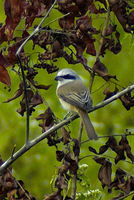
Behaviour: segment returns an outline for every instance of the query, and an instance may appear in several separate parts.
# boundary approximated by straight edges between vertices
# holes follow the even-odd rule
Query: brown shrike
[[[66,68],[58,72],[56,77],[55,80],[58,81],[57,90],[56,92],[62,105],[65,110],[77,113],[81,118],[84,124],[87,134],[87,135],[90,140],[93,139],[97,140],[97,135],[91,122],[88,116],[88,112],[91,108],[92,106],[92,102],[89,90],[86,87],[83,83],[81,79],[77,74],[76,72],[70,69]]]

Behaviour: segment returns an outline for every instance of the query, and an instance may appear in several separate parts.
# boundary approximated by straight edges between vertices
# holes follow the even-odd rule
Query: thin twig
[[[90,93],[91,93],[94,80],[95,74],[95,73],[91,71],[90,75],[91,73],[91,76],[89,88]]]
[[[16,56],[18,60],[19,65],[21,69],[22,76],[24,85],[24,94],[25,98],[26,110],[26,145],[28,145],[29,141],[29,120],[30,114],[29,105],[29,101],[27,91],[27,83],[25,75],[23,66],[21,62],[20,53],[23,48],[26,44],[36,33],[40,31],[41,27],[42,24],[49,14],[56,3],[56,0],[54,2],[43,18],[39,24],[36,28],[25,40],[18,49],[16,53]]]
[[[24,193],[26,197],[30,200],[31,200],[31,197],[27,194],[29,193],[26,193],[25,189],[23,187],[19,182],[19,181],[16,180],[13,176],[10,170],[8,169],[9,174],[13,177],[14,180]]]
[[[65,120],[62,121],[56,125],[55,125],[47,131],[43,133],[34,139],[30,141],[29,142],[27,146],[25,145],[21,148],[14,154],[13,158],[11,158],[11,157],[0,166],[0,173],[1,173],[10,166],[13,162],[27,151],[32,147],[50,135],[55,131],[56,131],[62,127],[68,124],[72,121],[78,118],[80,116],[76,115],[72,115],[74,116],[71,116]],[[122,91],[117,93],[117,94],[106,100],[98,104],[89,111],[89,113],[94,111],[107,105],[120,97],[128,92],[132,91],[133,89],[134,91],[134,84],[133,84]]]
[[[98,50],[96,56],[96,60],[97,60],[100,54],[102,46],[103,46],[104,41],[105,37],[108,24],[110,16],[110,6],[107,11],[106,19],[105,20],[105,24],[102,32],[102,36],[100,41]]]
[[[16,146],[15,144],[14,146],[11,154],[11,158],[13,158],[15,152]]]
[[[128,133],[129,134],[124,133],[126,134],[117,134],[111,135],[114,137],[128,136],[134,136],[134,134]],[[111,137],[112,136],[110,135],[106,135],[104,136],[98,136],[98,139],[107,138]],[[89,140],[85,140],[80,143],[83,144],[87,142],[89,142]]]
[[[80,145],[81,143],[81,141],[83,129],[83,123],[81,119],[80,124],[80,128],[79,128],[78,141]]]
[[[77,172],[72,178],[72,199],[75,200],[76,196],[77,184]],[[81,140],[83,129],[83,123],[81,119],[80,121],[80,126],[78,135],[78,139],[79,145],[81,144]],[[75,159],[78,165],[79,158],[79,154]]]
[[[71,14],[69,13],[65,14],[63,16],[55,18],[55,19],[51,21],[44,25],[47,26],[51,24],[56,21],[58,21],[58,20],[63,18]],[[42,30],[42,29],[41,28],[41,30]]]
[[[16,53],[16,55],[19,55],[21,51],[26,44],[34,35],[40,31],[41,27],[41,25],[42,25],[44,21],[47,17],[56,3],[58,1],[56,0],[55,0],[51,7],[50,8],[42,19],[40,23],[39,24],[35,29],[27,38],[18,49]]]
[[[19,55],[17,55],[17,59],[18,59],[21,70],[23,80],[24,86],[24,94],[25,98],[26,110],[26,145],[28,145],[29,139],[29,120],[30,114],[29,105],[29,101],[27,91],[28,88],[26,79],[22,63],[21,62]]]
[[[104,27],[102,31],[102,36],[99,43],[99,47],[97,53],[96,54],[96,58],[95,63],[97,61],[101,52],[101,50],[103,45],[106,32],[109,20],[110,14],[110,8],[108,8],[106,18]],[[94,80],[95,74],[94,72],[91,72],[91,76],[90,87],[90,92],[91,92]]]
[[[102,157],[102,154],[96,154],[98,155],[94,154],[90,155],[92,154],[84,156],[80,158],[79,157],[79,161],[80,161],[86,158],[91,157],[96,157],[94,156]],[[107,155],[103,155],[103,157],[110,159],[116,160],[115,159],[115,158],[111,156]],[[133,163],[127,160],[123,160],[123,162],[128,163],[132,165],[133,165]],[[120,168],[116,165],[118,164],[113,163],[117,169],[118,168]],[[131,175],[131,174],[124,170],[126,173],[126,174]]]
[[[123,200],[128,197],[132,195],[134,195],[134,192],[132,192],[130,193],[118,198],[117,200]]]

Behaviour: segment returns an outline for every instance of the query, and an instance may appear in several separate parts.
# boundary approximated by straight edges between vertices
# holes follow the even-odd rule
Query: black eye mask
[[[76,80],[76,77],[72,75],[68,74],[62,76],[58,76],[54,79],[57,81],[63,78],[63,79],[67,79]]]

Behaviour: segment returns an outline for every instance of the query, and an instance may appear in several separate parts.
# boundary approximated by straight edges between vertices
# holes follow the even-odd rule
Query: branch
[[[28,36],[18,49],[16,53],[16,56],[18,60],[21,70],[23,80],[24,86],[25,103],[26,105],[26,145],[28,145],[29,141],[29,115],[30,117],[29,111],[30,113],[29,108],[29,101],[27,91],[27,83],[25,75],[23,66],[21,62],[20,53],[23,48],[26,44],[36,33],[40,31],[41,27],[42,24],[49,14],[56,3],[57,0],[54,1],[54,2],[43,18],[39,24],[36,28],[31,34],[31,35]]]
[[[101,49],[103,45],[104,41],[104,40],[106,33],[107,28],[110,16],[110,6],[107,11],[106,19],[105,20],[105,24],[102,32],[102,36],[100,42],[98,51],[96,55],[96,62],[101,52]]]
[[[75,200],[76,198],[77,184],[77,172],[72,178],[72,199]],[[80,147],[82,134],[83,130],[83,123],[81,119],[80,122],[80,126],[78,136],[79,147]],[[75,159],[78,165],[79,159],[79,155],[77,155]]]
[[[29,115],[30,117],[29,113],[30,114],[29,106],[29,102],[27,90],[28,86],[27,88],[27,83],[24,71],[23,66],[21,62],[21,60],[19,56],[20,55],[17,55],[17,59],[18,59],[21,70],[23,80],[24,88],[25,103],[26,105],[26,145],[28,145],[29,139]]]
[[[132,195],[134,195],[134,192],[130,192],[132,193],[126,194],[123,196],[118,198],[117,200],[123,200],[128,197]]]
[[[28,145],[25,145],[15,153],[6,161],[1,165],[0,169],[0,173],[1,173],[6,169],[18,158],[26,152],[32,147],[37,144],[44,139],[49,135],[50,135],[55,131],[56,131],[65,125],[69,124],[72,121],[78,118],[80,116],[76,115],[74,115],[70,117],[56,125],[55,125],[47,131],[40,135],[34,139],[30,141],[29,141]],[[105,106],[114,101],[120,97],[128,92],[132,91],[134,88],[134,84],[130,86],[129,86],[125,89],[123,91],[119,92],[115,95],[108,99],[98,104],[89,111],[89,113],[94,111]]]
[[[102,31],[102,35],[99,43],[99,47],[97,53],[96,54],[96,58],[95,63],[97,61],[100,55],[101,51],[104,41],[104,40],[106,33],[107,28],[110,16],[110,6],[107,11],[107,13],[105,22],[104,27]],[[89,89],[90,87],[90,91],[91,93],[93,83],[94,81],[95,73],[91,71],[91,78],[90,85]]]
[[[58,1],[56,0],[55,0],[53,4],[52,5],[43,18],[39,24],[35,29],[27,38],[18,49],[16,53],[16,56],[20,56],[19,55],[22,49],[26,44],[34,35],[40,31],[41,27],[41,25],[42,25],[44,21],[47,17],[56,3]]]
[[[120,137],[125,135],[126,136],[134,136],[134,134],[132,133],[124,133],[120,134],[117,134],[111,135],[115,137]],[[104,135],[102,136],[98,136],[98,139],[105,138],[109,138],[111,136],[109,135]],[[87,142],[89,142],[89,139],[83,141],[82,140],[81,145]]]

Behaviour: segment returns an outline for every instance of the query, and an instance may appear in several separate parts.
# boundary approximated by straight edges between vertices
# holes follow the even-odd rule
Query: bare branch
[[[39,24],[35,29],[27,38],[18,49],[16,53],[16,56],[19,56],[20,53],[23,48],[26,44],[34,35],[40,31],[41,27],[41,25],[42,25],[44,21],[47,17],[56,3],[58,1],[56,0],[55,0],[53,4],[52,5],[43,18]]]
[[[42,24],[49,14],[56,3],[57,0],[54,1],[54,2],[43,18],[39,24],[36,28],[26,39],[21,45],[18,49],[16,53],[17,58],[20,66],[23,80],[24,86],[25,104],[26,102],[26,145],[28,145],[29,141],[29,118],[30,116],[29,103],[27,91],[27,83],[25,75],[23,66],[21,62],[20,53],[23,48],[26,44],[36,33],[40,31],[41,27]]]
[[[21,62],[21,60],[19,56],[20,55],[17,55],[17,59],[18,59],[21,70],[23,80],[24,86],[24,94],[25,98],[26,110],[26,146],[28,144],[29,140],[29,113],[30,115],[29,106],[29,101],[27,92],[28,86],[27,88],[27,83],[24,71],[23,66]]]
[[[99,47],[97,53],[96,54],[96,58],[95,63],[97,61],[101,52],[102,47],[104,42],[104,40],[106,33],[107,28],[110,16],[110,8],[108,8],[108,9],[105,22],[104,27],[102,31],[102,36],[99,43]],[[94,81],[95,73],[91,71],[91,77],[90,86],[89,89],[91,93],[93,83]]]
[[[12,159],[16,148],[16,144],[15,144],[12,151],[11,156]]]
[[[72,178],[72,199],[75,200],[76,198],[77,184],[77,174],[75,174]],[[83,123],[81,119],[80,122],[80,126],[78,136],[79,147],[81,143],[81,139],[83,130]],[[77,155],[75,159],[78,165],[79,159],[79,155]]]
[[[104,41],[104,40],[106,33],[107,28],[110,16],[110,8],[109,6],[107,13],[104,27],[102,32],[102,36],[100,42],[98,51],[96,55],[96,60],[97,60],[101,52],[101,49],[103,45]]]
[[[120,137],[124,135],[127,136],[134,136],[134,134],[130,133],[126,133],[128,134],[124,133],[126,134],[121,133],[123,134],[115,134],[111,136],[118,137]],[[106,135],[102,136],[98,136],[98,139],[105,138],[109,138],[111,135]],[[80,143],[83,144],[90,141],[88,140],[90,139],[86,140],[85,140]]]
[[[10,166],[13,162],[27,151],[32,147],[44,139],[49,135],[50,135],[55,131],[56,131],[65,125],[69,124],[72,121],[78,118],[80,116],[76,115],[74,115],[70,117],[56,125],[55,125],[47,131],[37,137],[31,141],[29,141],[28,145],[25,145],[20,149],[6,161],[1,165],[0,169],[0,173],[1,173]],[[89,113],[94,111],[105,106],[114,101],[120,97],[128,92],[132,91],[134,88],[134,83],[133,85],[129,86],[125,89],[123,91],[119,92],[115,95],[108,99],[98,104],[89,111]]]

